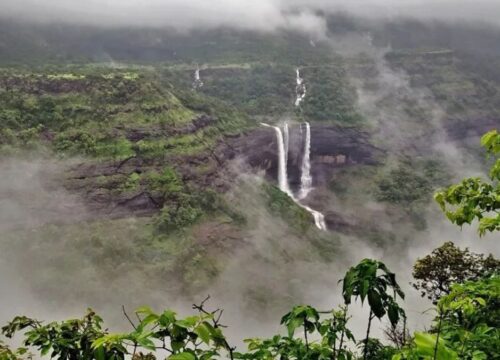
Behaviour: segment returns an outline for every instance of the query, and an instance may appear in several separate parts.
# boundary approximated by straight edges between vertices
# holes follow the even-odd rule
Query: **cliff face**
[[[87,161],[73,166],[68,170],[65,182],[66,188],[72,192],[80,194],[93,213],[108,217],[117,218],[131,215],[148,216],[159,211],[164,203],[163,196],[148,188],[147,174],[161,172],[167,165],[175,168],[184,183],[191,184],[195,187],[213,189],[222,193],[232,186],[231,181],[237,174],[227,175],[233,171],[231,163],[239,159],[249,172],[263,171],[270,182],[276,181],[278,163],[276,138],[273,129],[258,127],[237,136],[227,136],[212,150],[208,150],[196,154],[173,156],[161,158],[147,158],[138,154],[120,161]],[[375,164],[383,152],[370,144],[368,133],[352,128],[312,124],[311,129],[311,169],[315,186],[325,184],[336,169],[357,164]],[[304,134],[299,124],[292,124],[290,128],[290,141],[288,171],[290,184],[294,190],[298,189],[300,182],[302,159],[304,152]],[[182,133],[196,132],[213,121],[209,118],[203,117],[195,119]],[[152,136],[158,137],[158,133],[137,129],[130,132],[130,139],[137,141],[146,140]]]
[[[311,124],[311,170],[315,183],[324,183],[335,168],[360,164],[374,164],[383,152],[369,143],[369,134],[354,128],[344,128],[339,126],[319,124]],[[242,157],[251,168],[263,170],[269,179],[276,179],[278,165],[276,136],[274,130],[269,128],[258,128],[237,138],[230,139],[224,153],[226,159]],[[288,170],[289,180],[292,187],[296,188],[300,185],[301,167],[304,150],[305,133],[299,124],[291,124],[290,131]]]
[[[178,171],[184,182],[192,184],[199,188],[209,188],[222,193],[231,187],[231,179],[238,175],[231,166],[232,162],[238,160],[245,171],[254,172],[263,171],[267,179],[272,182],[276,182],[278,164],[276,135],[273,129],[262,127],[257,127],[240,135],[224,137],[214,148],[197,154],[155,159],[144,158],[139,155],[119,161],[95,162],[82,163],[71,168],[66,179],[66,187],[71,191],[81,194],[90,208],[98,214],[115,218],[132,215],[148,216],[159,211],[163,205],[162,196],[148,190],[144,181],[139,181],[136,187],[125,189],[123,185],[133,174],[146,174],[152,172],[159,172],[166,166],[173,166]],[[311,172],[315,187],[326,186],[335,172],[342,168],[363,165],[377,165],[384,157],[387,151],[373,145],[370,141],[370,134],[360,129],[313,123],[311,127]],[[293,190],[299,190],[305,133],[299,124],[290,124],[290,132],[288,170],[289,181]],[[494,119],[473,122],[449,123],[443,128],[450,139],[460,144],[476,143],[479,136],[496,124]],[[183,134],[195,132],[214,121],[209,116],[196,119],[182,131]],[[146,134],[137,129],[130,138],[144,140],[151,136],[158,137],[158,133],[151,132]]]

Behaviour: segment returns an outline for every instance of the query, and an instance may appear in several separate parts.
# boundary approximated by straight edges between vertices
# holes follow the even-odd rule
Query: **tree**
[[[491,254],[486,258],[482,255],[471,253],[466,249],[462,251],[450,242],[445,244],[423,259],[418,260],[414,267],[414,276],[418,281],[413,286],[420,290],[437,304],[438,315],[431,333],[415,333],[412,343],[393,356],[392,360],[418,360],[422,359],[443,360],[478,360],[497,359],[500,352],[500,291],[499,262]],[[500,159],[497,159],[490,171],[491,184],[484,183],[478,178],[465,179],[460,184],[452,186],[435,194],[435,199],[452,222],[460,226],[479,219],[479,234],[484,235],[487,231],[492,232],[500,230]],[[498,155],[500,151],[500,136],[495,129],[483,136],[481,142],[490,155]],[[455,206],[452,210],[447,206]]]
[[[295,307],[282,318],[281,324],[287,327],[288,336],[276,335],[268,339],[247,339],[248,353],[235,353],[235,358],[250,360],[271,360],[275,359],[300,360],[321,360],[325,359],[342,360],[352,360],[354,354],[343,346],[347,340],[356,341],[347,326],[348,319],[345,308],[320,313],[313,307],[306,305],[301,305]],[[303,331],[303,338],[295,338],[295,333],[301,327]],[[322,314],[328,314],[327,318],[321,319]]]
[[[485,182],[479,178],[467,178],[456,184],[435,193],[434,197],[450,221],[460,226],[464,224],[470,224],[475,220],[479,221],[478,231],[481,236],[488,232],[500,231],[500,135],[496,129],[485,134],[481,140],[481,144],[486,150],[488,155],[496,158],[495,162],[489,172],[490,182]]]
[[[387,314],[392,326],[396,326],[401,318],[405,316],[404,310],[397,305],[397,295],[404,299],[404,294],[397,283],[395,274],[391,272],[382,262],[370,259],[364,259],[357,265],[348,270],[343,280],[343,295],[346,306],[350,304],[353,295],[356,299],[360,297],[362,304],[367,297],[370,308],[366,337],[364,343],[364,351],[363,359],[366,360],[368,355],[368,346],[371,323],[374,317],[380,319]],[[388,293],[389,289],[393,289],[393,296]],[[383,273],[378,275],[378,270]]]
[[[56,358],[59,360],[99,360],[103,359],[110,360],[122,360],[125,358],[126,350],[121,344],[115,344],[106,348],[99,346],[94,346],[94,342],[98,339],[106,335],[106,331],[102,329],[102,319],[98,316],[92,310],[88,310],[87,314],[81,319],[74,319],[58,322],[52,322],[45,325],[40,321],[23,316],[17,316],[12,321],[2,328],[2,332],[6,337],[11,338],[17,333],[21,331],[26,331],[24,335],[24,345],[28,347],[33,347],[37,348],[42,356],[49,354],[51,358]]]
[[[292,309],[292,311],[284,315],[281,320],[281,324],[287,325],[288,333],[289,337],[293,337],[294,332],[297,327],[301,326],[303,327],[306,350],[309,348],[308,333],[313,333],[318,325],[319,318],[319,314],[316,309],[315,309],[310,306],[297,306]]]
[[[32,358],[31,354],[27,354],[27,349],[25,348],[21,348],[14,350],[12,350],[6,345],[1,341],[0,342],[0,360],[22,360],[24,356],[25,357],[32,359]]]
[[[221,355],[221,351],[226,352],[231,360],[234,359],[233,349],[228,343],[222,331],[220,320],[222,314],[222,310],[207,311],[204,304],[210,299],[207,297],[200,305],[194,304],[193,309],[198,311],[199,314],[179,319],[176,313],[170,310],[166,310],[162,313],[156,313],[148,307],[143,307],[136,310],[135,314],[139,321],[135,324],[124,310],[125,315],[133,328],[133,332],[120,334],[108,334],[94,341],[92,345],[94,349],[102,348],[107,349],[117,347],[124,347],[126,354],[130,354],[134,358],[151,358],[152,355],[142,355],[138,352],[140,348],[153,352],[160,351],[167,353],[167,360],[205,360],[217,358]]]
[[[478,280],[500,272],[500,261],[490,255],[486,257],[482,254],[471,253],[468,248],[462,250],[451,242],[446,242],[440,247],[432,251],[432,253],[416,261],[413,268],[413,277],[417,280],[411,285],[421,292],[422,297],[426,297],[435,303],[444,295],[449,294],[452,283],[462,283],[466,281]]]
[[[440,299],[438,306],[442,319],[442,336],[447,345],[458,353],[460,359],[493,359],[500,354],[500,276],[494,276],[490,278],[453,285],[449,294]]]

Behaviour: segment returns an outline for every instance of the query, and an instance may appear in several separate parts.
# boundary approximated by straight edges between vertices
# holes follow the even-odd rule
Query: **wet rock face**
[[[377,156],[381,154],[381,150],[370,144],[368,134],[357,129],[344,128],[328,125],[311,124],[311,170],[315,183],[325,182],[335,168],[356,164],[372,164],[376,162]],[[225,155],[227,159],[242,157],[251,168],[264,170],[269,178],[276,179],[278,165],[276,135],[273,129],[262,127],[254,130],[237,138],[230,139]],[[290,137],[288,159],[288,174],[290,183],[293,188],[297,188],[300,184],[302,158],[304,153],[305,131],[297,124],[289,127]]]

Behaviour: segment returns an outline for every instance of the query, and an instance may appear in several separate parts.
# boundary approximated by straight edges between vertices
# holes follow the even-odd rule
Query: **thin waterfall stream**
[[[312,189],[312,177],[310,171],[311,171],[310,158],[311,137],[310,124],[307,122],[305,122],[305,138],[303,156],[301,170],[301,184],[298,196],[298,199],[301,200],[307,197],[307,196]],[[301,128],[302,131],[302,125]]]
[[[193,88],[196,89],[200,88],[203,86],[203,82],[201,81],[200,74],[200,69],[198,65],[194,73],[194,77]]]
[[[306,95],[306,89],[304,81],[301,77],[299,68],[297,68],[296,71],[296,96],[295,105],[296,107],[300,106],[301,102],[302,102]]]

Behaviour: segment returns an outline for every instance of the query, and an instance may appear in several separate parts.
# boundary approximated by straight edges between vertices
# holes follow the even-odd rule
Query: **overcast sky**
[[[392,18],[400,16],[409,16],[450,20],[487,22],[500,25],[500,0],[0,0],[0,14],[10,17],[32,19],[46,21],[60,21],[89,24],[134,26],[138,25],[161,26],[167,25],[182,29],[228,26],[246,29],[273,30],[278,28],[297,27],[315,31],[324,25],[313,13],[311,9],[321,9],[327,11],[342,10],[372,18]]]

